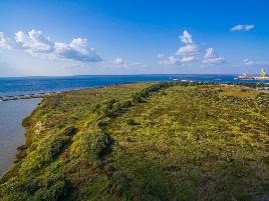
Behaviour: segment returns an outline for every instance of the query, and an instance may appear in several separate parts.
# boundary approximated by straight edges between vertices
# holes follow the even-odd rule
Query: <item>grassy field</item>
[[[269,200],[269,94],[260,93],[241,86],[210,84],[184,83],[140,83],[66,92],[45,98],[31,116],[24,120],[23,124],[26,128],[26,145],[20,146],[16,162],[12,169],[0,180],[0,200],[6,201],[11,200],[22,201],[27,200],[46,201],[67,200],[118,201],[122,200],[153,201],[180,200],[244,201],[253,200],[262,201]]]

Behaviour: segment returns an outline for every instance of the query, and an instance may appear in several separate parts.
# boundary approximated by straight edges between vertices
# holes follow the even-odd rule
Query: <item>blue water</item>
[[[73,89],[78,89],[88,87],[106,86],[107,85],[118,84],[132,82],[137,82],[160,81],[168,81],[172,78],[176,78],[180,80],[204,81],[217,82],[261,82],[253,80],[251,81],[234,80],[235,75],[117,75],[109,76],[78,76],[56,77],[34,77],[12,78],[0,78],[0,96],[22,95],[36,93],[48,92],[63,91]]]

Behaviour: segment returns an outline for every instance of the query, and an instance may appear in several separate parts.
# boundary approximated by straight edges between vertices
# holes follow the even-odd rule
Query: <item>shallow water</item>
[[[24,143],[24,129],[21,125],[22,120],[27,116],[31,114],[31,113],[40,101],[40,99],[28,99],[26,100],[18,100],[14,101],[0,102],[0,176],[11,167],[12,164],[15,159],[16,152],[16,148]]]

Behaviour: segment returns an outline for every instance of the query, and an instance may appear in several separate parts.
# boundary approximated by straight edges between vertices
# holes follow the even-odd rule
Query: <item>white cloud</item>
[[[181,36],[178,37],[180,38],[182,43],[184,43],[184,46],[180,47],[176,52],[175,55],[180,56],[181,58],[181,63],[194,61],[195,60],[197,55],[198,55],[198,50],[197,45],[193,42],[192,37],[192,35],[187,32],[189,31],[184,30]]]
[[[182,34],[179,37],[181,41],[184,45],[180,47],[179,48],[175,53],[175,54],[167,58],[165,58],[163,54],[158,54],[157,57],[159,60],[159,64],[162,65],[181,65],[185,64],[184,66],[188,65],[186,64],[184,63],[189,63],[194,64],[194,61],[197,65],[201,64],[205,65],[210,64],[218,64],[225,63],[225,59],[217,54],[214,50],[213,48],[207,48],[206,51],[205,56],[201,55],[201,51],[195,43],[192,38],[192,35],[186,30],[184,30]]]
[[[4,32],[0,32],[0,48],[7,49],[11,49],[11,45],[8,39],[6,38],[5,37],[3,33]]]
[[[160,53],[158,54],[157,55],[157,56],[158,59],[162,59],[166,56],[164,54]]]
[[[254,61],[248,58],[247,58],[243,60],[243,63],[248,66],[256,66],[269,65],[269,62],[265,61]]]
[[[195,56],[187,56],[189,57],[184,57],[181,59],[181,63],[194,61],[195,60]]]
[[[45,56],[51,59],[55,59],[72,60],[78,62],[98,62],[103,60],[98,56],[93,48],[88,47],[87,39],[80,38],[74,38],[70,43],[54,42],[44,36],[41,31],[32,29],[29,33],[25,33],[22,31],[15,33],[15,39],[13,47],[18,50],[22,50],[31,54],[32,55]],[[5,38],[4,39],[3,33],[0,33],[0,48],[4,48],[11,47],[10,44],[8,47],[7,44],[9,44]]]
[[[217,53],[216,54],[213,48],[209,48],[206,50],[206,54],[204,56],[203,60],[203,64],[220,64],[225,62],[224,58],[219,56]]]
[[[160,61],[158,62],[162,65],[169,65],[180,64],[180,59],[174,56],[171,56],[166,59]]]
[[[179,56],[181,56],[181,62],[184,62],[191,61],[195,60],[195,56],[198,54],[198,50],[196,45],[194,44],[187,44],[186,46],[180,47],[176,53],[175,54]]]
[[[70,59],[83,62],[95,62],[102,61],[100,57],[98,56],[93,48],[89,48],[87,44],[87,39],[78,38],[74,38],[70,43],[65,43],[55,42],[54,45],[54,49],[53,56],[57,57],[55,58]]]
[[[15,34],[15,38],[16,46],[17,48],[25,50],[30,53],[49,53],[53,51],[54,49],[54,44],[43,36],[41,31],[39,31],[32,29],[34,30],[32,30],[26,34],[24,32],[20,31],[16,33]]]
[[[121,65],[124,64],[124,59],[122,58],[116,58],[112,63],[117,65]]]
[[[244,59],[243,63],[246,65],[251,65],[255,63],[250,59],[246,58],[247,59]]]
[[[175,54],[167,58],[166,59],[164,54],[158,54],[157,57],[159,60],[159,64],[164,65],[175,65],[175,64],[179,65],[187,62],[191,62],[197,59],[197,57],[199,53],[199,51],[196,44],[194,43],[192,39],[192,35],[186,30],[184,30],[182,34],[179,37],[184,46],[180,47],[175,53]]]
[[[179,36],[180,40],[181,38],[182,43],[187,44],[193,44],[192,37],[192,35],[187,32],[189,31],[185,30],[184,30],[182,34],[182,35]]]
[[[255,25],[253,24],[249,25],[251,24],[247,24],[245,25],[240,24],[238,25],[237,25],[231,28],[230,31],[249,31],[255,28]]]

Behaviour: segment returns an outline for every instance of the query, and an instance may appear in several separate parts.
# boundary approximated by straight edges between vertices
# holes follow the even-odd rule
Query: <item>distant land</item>
[[[26,144],[18,147],[19,152],[15,164],[3,177],[0,181],[0,200],[48,200],[52,201],[63,200],[145,200],[149,201],[176,200],[268,200],[269,196],[268,186],[269,176],[268,130],[269,126],[269,94],[252,89],[250,84],[240,84],[236,85],[220,83],[182,82],[149,82],[117,85],[112,86],[63,92],[44,97],[42,101],[30,116],[24,119],[23,125],[26,129]]]

